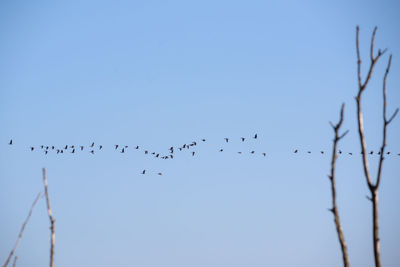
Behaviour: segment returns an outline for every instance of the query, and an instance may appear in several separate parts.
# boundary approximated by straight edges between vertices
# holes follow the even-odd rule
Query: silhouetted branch
[[[338,211],[336,200],[335,172],[335,167],[337,156],[337,145],[340,140],[349,132],[347,131],[341,135],[339,135],[339,131],[344,119],[344,110],[345,104],[342,104],[340,114],[340,118],[339,122],[335,125],[331,124],[334,131],[335,135],[333,142],[333,148],[331,166],[331,173],[329,177],[331,182],[332,202],[332,208],[328,209],[334,214],[334,220],[338,237],[340,243],[342,254],[344,267],[348,267],[350,266],[347,248],[339,216]]]
[[[52,211],[50,207],[50,201],[48,191],[48,185],[46,175],[46,169],[44,168],[42,169],[43,175],[43,179],[45,190],[46,203],[50,222],[51,239],[50,250],[50,267],[54,267],[54,255],[55,237],[55,221],[52,215]]]
[[[33,202],[28,214],[22,226],[20,231],[16,242],[5,263],[2,267],[6,267],[8,265],[12,258],[15,252],[21,239],[26,226],[32,214],[33,210],[41,195],[41,193],[38,193],[38,194]],[[16,260],[17,259],[14,259],[14,263]],[[15,258],[17,258],[16,256]]]
[[[16,263],[18,258],[16,255],[14,258],[13,265],[11,266],[16,267]]]

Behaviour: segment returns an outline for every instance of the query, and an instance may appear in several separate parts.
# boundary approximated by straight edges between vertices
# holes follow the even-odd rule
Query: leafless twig
[[[356,97],[357,107],[358,129],[362,152],[362,160],[364,172],[371,195],[370,199],[372,203],[373,215],[373,241],[375,265],[377,267],[381,267],[380,250],[379,225],[378,216],[378,190],[381,180],[382,166],[384,158],[384,152],[386,144],[386,135],[387,127],[393,119],[398,114],[398,108],[389,119],[387,119],[386,112],[386,80],[390,69],[392,56],[390,55],[383,81],[383,130],[382,145],[380,149],[380,155],[379,164],[376,182],[372,181],[368,165],[367,153],[363,122],[363,117],[361,105],[361,98],[363,92],[367,86],[372,74],[375,65],[379,59],[386,51],[386,49],[382,51],[378,50],[377,56],[374,56],[374,42],[377,29],[375,26],[371,40],[370,57],[371,61],[366,79],[362,83],[361,74],[361,63],[359,41],[359,28],[357,25],[356,32],[357,65],[358,67],[358,94]]]
[[[337,148],[338,142],[349,132],[347,131],[340,135],[339,131],[344,119],[344,110],[345,104],[342,104],[340,114],[340,118],[339,122],[335,125],[330,123],[334,131],[335,135],[333,142],[333,148],[331,166],[331,174],[328,176],[331,182],[332,202],[332,207],[330,210],[334,216],[334,220],[338,237],[340,243],[342,254],[344,267],[348,267],[350,266],[347,247],[344,236],[339,216],[338,211],[336,200],[335,172],[335,167],[337,156]]]
[[[27,217],[26,218],[21,228],[16,242],[5,263],[2,267],[6,267],[8,265],[12,258],[22,237],[23,233],[28,222],[32,214],[34,208],[41,196],[41,192],[40,191],[33,202]],[[14,263],[16,260],[15,258]]]
[[[52,211],[50,207],[50,201],[48,191],[48,185],[46,175],[46,169],[44,168],[42,169],[43,175],[43,180],[44,184],[46,201],[47,207],[50,223],[51,236],[50,251],[50,267],[54,267],[54,255],[55,237],[55,221],[52,215]]]
[[[18,258],[16,255],[14,258],[13,265],[11,266],[16,267],[16,263]]]

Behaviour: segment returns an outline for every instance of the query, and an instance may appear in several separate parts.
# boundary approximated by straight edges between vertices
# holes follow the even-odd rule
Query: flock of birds
[[[32,146],[28,147],[31,152],[36,151],[40,151],[46,155],[51,152],[58,154],[70,153],[73,154],[80,152],[87,151],[92,154],[94,154],[103,149],[103,145],[96,144],[93,141],[89,146],[79,145],[66,145],[61,147],[57,147],[53,145],[41,145],[38,147]],[[188,150],[192,156],[196,156],[196,151],[193,150],[198,144],[197,140],[190,143],[186,143],[181,146],[176,147],[172,146],[168,149],[168,153],[163,154],[158,152],[152,152],[148,150],[141,148],[138,144],[133,148],[136,150],[142,150],[144,154],[154,156],[154,158],[165,159],[174,159],[175,153],[177,150],[182,151]],[[128,145],[115,144],[113,148],[116,151],[120,153],[126,153],[129,147]],[[375,152],[372,150],[367,153],[371,155],[375,154],[380,155],[381,151]],[[296,154],[300,153],[300,149],[294,149],[292,153]],[[245,142],[248,138],[242,136],[240,139],[241,142]],[[258,134],[254,134],[254,135],[250,137],[252,139],[258,139]],[[227,137],[224,138],[225,143],[229,143],[231,139]],[[251,154],[256,154],[256,150],[252,150],[248,152]],[[267,156],[267,152],[261,152],[261,155],[265,157]],[[141,174],[146,174],[147,170],[145,169],[141,171]],[[220,148],[217,152],[223,152],[225,148]],[[11,138],[8,145],[13,145],[13,141]],[[345,154],[345,153],[338,149],[338,154]],[[325,151],[322,150],[318,152],[321,154],[325,154]],[[200,142],[206,142],[206,139],[202,138]],[[238,151],[237,154],[243,154],[243,151]],[[392,153],[389,151],[384,154],[390,155]],[[348,155],[353,155],[353,152],[347,152]],[[162,175],[161,171],[156,173],[159,175]],[[311,151],[306,151],[307,154],[311,154]],[[396,155],[400,156],[400,152]]]

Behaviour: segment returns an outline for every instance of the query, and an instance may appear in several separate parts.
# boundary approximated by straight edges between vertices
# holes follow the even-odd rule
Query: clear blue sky
[[[0,205],[0,262],[4,262],[15,241],[21,225],[36,194],[43,189],[40,168],[47,167],[51,202],[56,222],[56,267],[98,266],[187,267],[283,266],[326,267],[341,266],[341,256],[330,208],[329,167],[330,156],[318,154],[321,149],[330,154],[333,133],[328,122],[337,121],[340,104],[346,102],[344,129],[351,131],[339,146],[358,155],[340,157],[337,163],[338,201],[352,266],[372,267],[371,209],[365,196],[368,192],[362,172],[357,135],[354,97],[357,91],[355,37],[355,26],[360,25],[362,54],[368,64],[369,39],[374,25],[379,26],[375,47],[388,48],[394,57],[388,81],[388,112],[400,106],[400,4],[396,1],[62,1],[1,1],[0,6]],[[391,124],[388,135],[388,150],[395,154],[385,160],[380,199],[381,247],[384,266],[394,267],[399,265],[400,229],[400,156],[400,116]],[[47,266],[49,253],[49,224],[44,201],[39,201],[17,251],[19,266]],[[379,64],[364,99],[366,131],[369,150],[378,150],[381,140],[381,81],[387,59],[386,55]],[[89,145],[93,142],[104,145],[102,152],[55,155],[29,151],[29,146],[52,145]],[[155,151],[167,151],[169,147],[191,142],[206,137],[206,142],[195,147],[196,156],[180,153],[174,160],[159,160],[134,149],[136,145]],[[113,151],[113,144],[130,145],[125,154]],[[372,173],[376,173],[377,156],[371,156]],[[256,133],[260,136],[257,140],[249,138]],[[139,174],[147,168],[146,176]],[[223,137],[230,137],[227,145]],[[14,145],[7,145],[12,137]],[[241,136],[248,137],[242,144]],[[299,155],[292,154],[297,147]]]

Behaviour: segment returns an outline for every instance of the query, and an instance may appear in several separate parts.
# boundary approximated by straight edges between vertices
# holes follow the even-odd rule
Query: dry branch
[[[16,242],[5,263],[2,267],[6,267],[8,265],[12,258],[16,250],[21,239],[26,226],[32,214],[34,208],[41,196],[41,192],[39,192],[32,204],[29,212],[22,226],[20,231]],[[14,259],[14,263],[16,260],[17,259]],[[16,256],[15,258],[17,258]]]
[[[362,94],[367,86],[372,74],[375,65],[379,59],[386,51],[386,49],[382,51],[378,50],[377,56],[374,56],[374,44],[377,28],[375,27],[371,38],[370,55],[371,62],[369,68],[367,76],[364,82],[362,82],[361,73],[361,62],[359,42],[359,28],[357,25],[356,32],[356,45],[357,55],[358,77],[358,94],[356,97],[357,107],[358,129],[362,152],[362,160],[364,172],[369,190],[370,190],[371,195],[370,199],[372,203],[373,225],[373,236],[374,258],[376,267],[381,267],[380,249],[378,205],[378,190],[381,179],[382,168],[384,157],[384,152],[386,145],[386,135],[387,127],[393,119],[398,114],[398,108],[389,119],[387,119],[386,112],[386,80],[390,69],[392,56],[390,55],[383,81],[383,128],[382,145],[380,149],[380,155],[378,171],[376,181],[375,183],[372,181],[368,165],[367,153],[363,122],[363,117],[361,103]]]
[[[330,123],[334,131],[335,135],[333,142],[333,148],[331,166],[331,174],[328,176],[331,182],[332,202],[332,207],[330,210],[333,214],[337,233],[339,241],[341,247],[343,262],[344,267],[348,267],[350,266],[347,247],[344,236],[339,216],[338,211],[336,200],[336,196],[335,173],[335,167],[337,156],[337,148],[338,142],[349,132],[347,131],[340,135],[339,131],[344,119],[344,109],[345,105],[342,103],[340,114],[340,118],[339,122],[335,125]]]
[[[55,237],[55,221],[52,215],[52,211],[50,207],[50,201],[48,191],[48,185],[46,175],[46,169],[44,168],[42,169],[43,175],[43,179],[45,191],[46,202],[50,224],[51,237],[50,244],[50,267],[54,267],[54,255]]]

